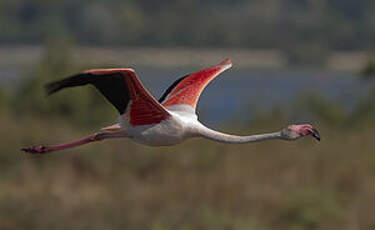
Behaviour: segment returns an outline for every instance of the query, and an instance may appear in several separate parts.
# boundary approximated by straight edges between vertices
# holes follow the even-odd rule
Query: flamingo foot
[[[25,153],[36,154],[44,154],[52,150],[49,149],[45,146],[32,146],[30,147],[22,148],[21,150],[25,152]]]
[[[65,150],[63,149],[71,148],[89,143],[103,140],[107,138],[117,138],[128,137],[127,135],[122,132],[116,132],[114,133],[96,133],[90,136],[74,141],[69,142],[64,144],[45,146],[39,145],[41,146],[34,146],[23,148],[20,150],[27,153],[36,154],[43,154],[48,153],[54,151]]]

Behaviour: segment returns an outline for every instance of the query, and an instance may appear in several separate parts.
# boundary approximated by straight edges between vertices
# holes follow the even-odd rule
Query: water
[[[198,112],[200,119],[207,124],[215,124],[225,121],[241,118],[246,119],[253,114],[255,108],[268,109],[273,106],[278,105],[287,107],[297,101],[299,97],[309,94],[315,94],[320,95],[334,102],[342,104],[349,109],[354,108],[358,103],[368,92],[371,86],[366,82],[362,81],[358,76],[348,73],[341,73],[287,70],[251,70],[247,71],[232,69],[222,74],[209,84],[201,96],[198,105]],[[184,75],[185,72],[170,74],[177,71],[158,70],[160,71],[153,70],[141,69],[137,71],[141,79],[146,86],[154,95],[159,97],[166,88],[177,78]]]
[[[330,100],[344,105],[349,109],[353,108],[369,90],[370,86],[367,82],[360,80],[358,76],[349,73],[323,72],[300,70],[239,70],[234,68],[225,72],[209,84],[201,96],[197,109],[201,121],[209,125],[215,125],[225,121],[241,118],[246,119],[253,114],[255,108],[268,109],[275,105],[279,105],[287,107],[295,102],[301,95],[312,94],[316,94],[321,95]],[[189,72],[185,69],[161,69],[140,67],[136,69],[139,77],[144,84],[156,98],[159,98],[167,87],[176,79]],[[0,84],[9,87],[13,87],[20,83],[25,76],[21,69],[2,68],[0,71]]]

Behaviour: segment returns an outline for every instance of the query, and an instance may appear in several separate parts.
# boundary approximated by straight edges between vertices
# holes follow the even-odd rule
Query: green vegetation
[[[94,89],[82,91],[83,90],[72,90],[68,92],[64,92],[51,96],[49,100],[45,100],[46,95],[43,89],[44,84],[73,74],[79,70],[86,69],[83,67],[80,68],[73,63],[70,62],[71,58],[71,41],[63,39],[58,39],[48,42],[43,58],[30,74],[32,76],[26,78],[21,87],[16,90],[16,94],[14,98],[13,107],[16,112],[21,114],[21,112],[26,110],[28,114],[46,118],[56,117],[61,117],[72,122],[77,125],[80,124],[82,125],[99,124],[104,121],[113,120],[117,119],[117,115],[102,97],[96,93]],[[23,103],[17,103],[19,98],[23,98]]]
[[[0,4],[0,43],[39,44],[52,36],[57,37],[66,36],[74,38],[79,44],[102,45],[190,46],[233,47],[264,48],[275,48],[289,52],[292,59],[320,57],[313,60],[321,60],[328,49],[364,49],[371,48],[374,38],[374,18],[375,4],[368,0],[325,0],[313,1],[303,0],[299,1],[291,0],[247,1],[242,0],[198,1],[199,0],[184,1],[180,0],[174,1],[125,0],[121,1],[115,0],[104,1],[96,0],[91,1],[57,0],[53,1],[33,0],[2,0]]]
[[[5,102],[4,94],[3,93],[1,89],[0,90],[0,115],[2,113]]]
[[[141,146],[130,141],[112,140],[50,155],[38,156],[25,155],[19,151],[20,147],[36,143],[56,143],[87,135],[98,127],[79,128],[62,118],[42,118],[30,115],[18,117],[8,112],[0,118],[2,123],[0,160],[1,164],[0,199],[0,228],[5,229],[101,229],[312,229],[344,229],[354,222],[361,228],[371,227],[374,223],[373,216],[375,206],[372,199],[375,189],[373,185],[374,177],[375,159],[373,155],[373,129],[349,130],[338,129],[323,120],[319,125],[324,139],[319,145],[311,138],[292,143],[279,141],[249,145],[225,145],[199,139],[188,141],[176,147],[153,148]],[[251,123],[242,132],[272,130],[277,122],[281,128],[285,121],[271,119],[268,125]]]
[[[279,0],[255,1],[233,0],[208,1],[84,0],[1,0],[0,5],[0,45],[34,45],[47,44],[42,60],[28,73],[21,85],[12,89],[0,87],[0,229],[28,229],[32,230],[57,229],[150,229],[154,230],[233,229],[259,230],[276,229],[284,230],[337,229],[373,229],[375,225],[375,154],[375,90],[362,100],[356,108],[349,110],[316,94],[304,95],[289,105],[295,113],[320,123],[314,124],[321,131],[322,141],[318,143],[308,137],[297,142],[274,141],[247,145],[226,145],[195,138],[177,146],[155,148],[142,146],[128,140],[110,140],[48,155],[37,156],[21,154],[20,147],[36,144],[59,143],[87,135],[116,120],[117,113],[92,89],[63,91],[46,99],[42,88],[45,83],[93,66],[79,66],[73,62],[74,45],[95,46],[216,47],[277,49],[287,54],[290,64],[322,64],[332,50],[373,50],[375,1],[365,0]],[[258,111],[257,116],[241,125],[237,131],[244,134],[274,130],[300,117],[291,117],[283,107],[276,107],[266,112]],[[369,80],[375,69],[374,58],[370,58],[362,73]],[[227,126],[229,131],[240,124],[233,122]]]
[[[374,94],[370,94],[355,111],[349,111],[320,97],[308,95],[295,102],[293,110],[300,114],[308,114],[319,123],[315,125],[321,130],[323,140],[319,143],[307,138],[296,142],[273,141],[248,145],[230,145],[220,144],[201,139],[190,140],[178,146],[154,148],[142,146],[127,140],[111,140],[49,155],[35,156],[22,154],[19,149],[24,146],[41,143],[59,143],[89,134],[116,119],[116,113],[101,97],[89,90],[69,90],[45,100],[40,89],[45,82],[50,81],[52,76],[60,77],[74,72],[78,67],[68,62],[70,53],[68,48],[59,42],[51,43],[43,59],[23,84],[14,93],[4,92],[0,98],[7,97],[6,103],[0,103],[0,121],[2,125],[0,133],[0,229],[149,229],[158,230],[181,229],[252,229],[256,230],[277,229],[371,229],[374,225],[375,201],[373,197],[375,193],[375,158],[374,153],[375,119]],[[283,109],[276,108],[242,124],[241,133],[269,131],[288,123]]]
[[[370,56],[372,57],[369,57],[367,62],[362,71],[361,70],[361,75],[366,79],[373,78],[375,75],[375,58],[374,56]]]

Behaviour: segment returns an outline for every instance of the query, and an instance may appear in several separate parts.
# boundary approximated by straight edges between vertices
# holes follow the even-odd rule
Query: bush
[[[91,125],[104,122],[106,118],[110,118],[115,119],[115,110],[111,110],[111,106],[106,105],[105,101],[95,90],[79,89],[75,89],[65,90],[47,98],[43,89],[45,84],[52,81],[66,77],[84,69],[76,66],[71,62],[72,58],[72,45],[71,41],[62,39],[63,40],[53,40],[48,42],[45,51],[43,58],[40,62],[30,74],[30,77],[26,77],[23,85],[17,90],[15,98],[12,103],[16,113],[28,114],[43,117],[59,117],[77,124]],[[22,98],[21,102],[18,98]],[[111,116],[111,111],[113,111]]]
[[[4,108],[3,109],[5,102],[5,97],[1,88],[0,89],[0,114],[3,112]]]
[[[375,75],[375,57],[370,57],[367,62],[363,69],[362,68],[360,75],[361,73],[361,76],[365,79],[369,79],[374,77]]]

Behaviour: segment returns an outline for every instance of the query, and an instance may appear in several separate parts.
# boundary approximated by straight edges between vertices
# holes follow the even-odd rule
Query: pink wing
[[[176,81],[165,93],[160,100],[163,106],[168,107],[178,105],[186,105],[190,106],[195,110],[199,97],[202,92],[209,82],[213,80],[217,76],[224,71],[232,66],[231,59],[227,59],[222,62],[216,66],[211,67],[192,74],[184,77]]]
[[[129,113],[130,120],[130,124],[135,126],[153,124],[158,123],[170,116],[170,115],[166,110],[144,87],[138,79],[133,69],[92,69],[56,82],[51,83],[46,86],[49,94],[54,93],[62,89],[67,87],[82,86],[88,84],[95,86],[104,96],[118,111],[121,114]]]

